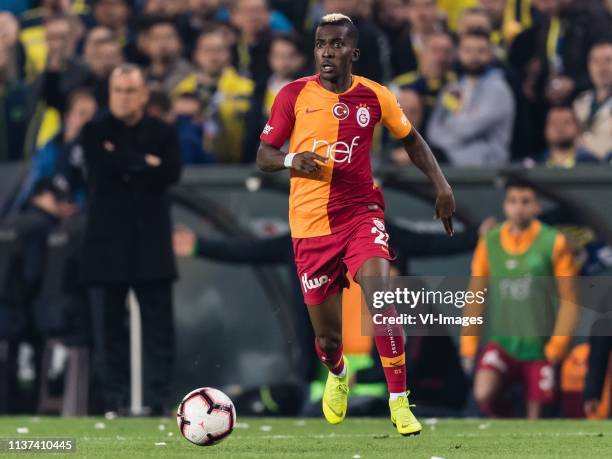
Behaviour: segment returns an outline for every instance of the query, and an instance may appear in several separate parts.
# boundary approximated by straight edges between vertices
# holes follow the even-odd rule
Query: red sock
[[[375,341],[381,360],[387,383],[389,393],[398,393],[406,391],[406,373],[405,352],[404,348],[405,344],[403,330],[401,325],[374,325],[375,337]],[[397,317],[397,310],[392,306],[379,313],[386,317]]]
[[[330,353],[324,352],[320,347],[317,339],[315,337],[315,346],[317,355],[319,359],[329,370],[331,372],[336,375],[340,374],[344,369],[343,348],[342,344],[334,351]]]

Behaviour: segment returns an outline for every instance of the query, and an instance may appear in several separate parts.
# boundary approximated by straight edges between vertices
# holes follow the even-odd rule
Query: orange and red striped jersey
[[[373,181],[371,171],[370,151],[375,125],[380,121],[396,138],[404,138],[411,132],[411,125],[394,96],[387,88],[363,77],[353,75],[350,87],[342,93],[335,93],[324,88],[317,74],[299,79],[284,86],[275,98],[269,119],[260,137],[263,141],[279,149],[289,138],[289,151],[296,153],[312,151],[328,159],[318,172],[303,174],[292,169],[289,204],[289,220],[292,237],[297,238],[317,237],[332,234],[345,228],[358,214],[369,212],[368,207],[374,204],[384,209],[383,195]]]

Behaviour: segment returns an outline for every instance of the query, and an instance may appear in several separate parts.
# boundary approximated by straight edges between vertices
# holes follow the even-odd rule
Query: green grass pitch
[[[175,420],[171,418],[119,418],[111,420],[100,418],[0,417],[0,437],[71,437],[77,439],[76,453],[60,455],[55,453],[52,457],[127,458],[153,457],[176,458],[188,457],[237,458],[317,458],[334,459],[433,458],[511,458],[515,459],[552,457],[567,458],[612,458],[612,422],[553,420],[534,421],[514,420],[509,421],[472,419],[465,420],[423,419],[424,429],[420,436],[404,438],[395,433],[388,419],[350,418],[338,426],[327,425],[323,419],[303,419],[289,418],[279,419],[239,418],[237,427],[229,438],[220,444],[210,447],[200,447],[190,444],[180,436]],[[9,454],[0,451],[0,457],[44,457],[50,454]],[[17,429],[26,427],[28,433],[17,433]]]

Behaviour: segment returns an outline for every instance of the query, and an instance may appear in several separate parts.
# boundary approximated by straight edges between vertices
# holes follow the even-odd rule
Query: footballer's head
[[[508,221],[517,228],[526,229],[539,214],[541,209],[536,189],[532,183],[526,180],[518,178],[510,178],[505,185],[505,196],[503,206],[504,213]]]
[[[348,16],[337,13],[324,15],[316,31],[314,52],[316,65],[321,78],[333,82],[350,74],[353,62],[357,61],[360,53],[358,47],[358,32],[356,27],[352,21]]]

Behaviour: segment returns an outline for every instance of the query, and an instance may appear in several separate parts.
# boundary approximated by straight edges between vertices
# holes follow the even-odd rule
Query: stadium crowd
[[[146,80],[146,117],[174,126],[178,140],[178,150],[183,165],[254,164],[259,137],[269,115],[275,95],[287,82],[314,73],[312,47],[315,28],[323,14],[340,11],[352,18],[359,32],[360,57],[353,72],[389,86],[409,119],[432,147],[439,162],[460,167],[498,167],[513,163],[571,169],[582,163],[610,163],[612,159],[612,2],[608,0],[302,0],[1,0],[0,5],[0,163],[25,161],[29,165],[17,191],[3,205],[3,215],[25,214],[19,230],[28,234],[27,283],[21,291],[3,291],[3,297],[32,302],[40,301],[40,291],[52,297],[58,292],[45,290],[41,252],[51,232],[64,235],[61,256],[46,259],[74,270],[83,224],[82,215],[88,208],[87,179],[83,129],[109,113],[109,78],[114,69],[126,63],[139,65]],[[381,128],[373,149],[373,164],[406,166],[410,161],[399,144]],[[14,257],[9,231],[0,231],[1,273],[11,273]],[[77,313],[80,291],[67,307],[75,324],[84,319]],[[84,326],[75,342],[87,341],[88,327]],[[478,236],[474,232],[467,244],[472,249]],[[7,320],[1,328],[4,335],[10,332]],[[458,359],[454,369],[461,373]],[[66,278],[77,279],[74,271]]]

